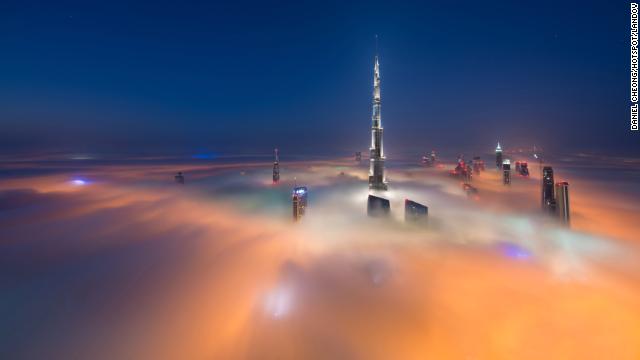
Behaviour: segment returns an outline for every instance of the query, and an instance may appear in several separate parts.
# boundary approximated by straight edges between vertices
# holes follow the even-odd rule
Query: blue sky
[[[480,151],[492,147],[498,139],[507,146],[538,145],[557,152],[585,151],[633,153],[638,147],[638,136],[628,130],[629,3],[593,2],[330,2],[146,2],[71,3],[19,1],[0,4],[0,140],[4,151],[123,151],[192,152],[198,149],[221,153],[261,153],[278,146],[285,153],[316,154],[348,153],[368,148],[369,137],[374,34],[379,34],[382,72],[382,113],[387,152],[418,151],[442,148]]]

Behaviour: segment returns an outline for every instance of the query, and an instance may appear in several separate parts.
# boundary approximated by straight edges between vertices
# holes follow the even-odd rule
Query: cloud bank
[[[640,358],[640,269],[638,197],[619,192],[602,180],[572,175],[572,229],[567,229],[539,214],[538,179],[515,178],[512,187],[501,186],[498,173],[489,169],[473,182],[479,190],[478,198],[467,198],[458,181],[448,177],[445,170],[406,165],[389,170],[392,217],[386,220],[366,217],[366,168],[342,159],[281,165],[281,184],[271,185],[268,163],[107,165],[73,167],[57,166],[56,171],[40,171],[42,163],[14,165],[17,172],[29,168],[28,174],[0,180],[0,278],[3,295],[0,353],[5,358],[145,358],[168,359],[232,358],[481,358]],[[290,189],[295,182],[309,186],[309,212],[300,223],[291,221]],[[403,222],[403,202],[406,197],[429,205],[429,224],[420,227]],[[187,178],[185,186],[173,183],[172,175],[183,170]]]

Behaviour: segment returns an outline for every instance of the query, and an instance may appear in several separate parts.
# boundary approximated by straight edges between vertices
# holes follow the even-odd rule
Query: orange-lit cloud
[[[640,357],[640,268],[638,203],[592,179],[571,179],[573,225],[570,230],[539,214],[538,179],[515,179],[511,188],[501,185],[498,172],[488,171],[473,181],[480,193],[477,201],[466,196],[457,180],[449,178],[445,169],[406,168],[389,170],[392,217],[387,220],[366,218],[366,168],[344,160],[281,164],[282,184],[272,186],[268,164],[101,166],[0,181],[0,250],[5,312],[12,314],[2,324],[8,357],[203,359],[257,358],[538,359],[634,359]],[[291,222],[289,191],[294,179],[310,187],[309,212],[300,223]],[[430,219],[427,227],[409,226],[402,221],[404,197],[429,204]],[[187,178],[185,186],[173,183],[172,175],[183,170]],[[81,177],[86,183],[72,182]]]

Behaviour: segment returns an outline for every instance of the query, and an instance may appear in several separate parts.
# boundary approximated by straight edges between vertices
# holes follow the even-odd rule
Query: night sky
[[[284,154],[345,155],[368,147],[370,139],[371,98],[374,34],[378,34],[382,73],[382,115],[387,155],[437,149],[490,151],[499,139],[507,147],[539,145],[552,152],[637,153],[639,134],[629,132],[629,7],[627,2],[443,2],[433,3],[298,1],[288,3],[244,2],[165,3],[156,1],[88,3],[4,1],[0,4],[0,148],[4,153],[59,151],[89,152],[263,154],[278,146]]]

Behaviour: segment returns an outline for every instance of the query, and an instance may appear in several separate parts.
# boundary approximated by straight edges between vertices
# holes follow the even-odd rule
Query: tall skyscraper
[[[387,190],[387,185],[384,173],[384,163],[385,159],[383,149],[383,129],[381,123],[381,107],[380,84],[380,75],[378,57],[376,53],[374,67],[373,112],[372,119],[370,157],[369,188],[379,190]]]
[[[279,182],[280,177],[279,172],[279,161],[278,150],[277,147],[274,151],[274,155],[273,174],[273,182],[274,184]]]
[[[549,212],[555,212],[555,208],[554,185],[554,178],[553,171],[552,167],[544,166],[542,174],[542,184],[541,188],[542,198],[542,209]]]
[[[502,168],[503,161],[502,156],[502,150],[500,145],[498,141],[498,143],[495,151],[496,153],[496,166],[498,169]]]
[[[506,158],[503,162],[502,166],[503,172],[503,184],[506,185],[510,185],[511,181],[511,175],[510,160]]]
[[[305,212],[307,205],[307,194],[308,192],[306,187],[294,187],[292,194],[292,199],[293,219],[296,221],[302,218]]]
[[[561,221],[565,224],[569,225],[570,221],[569,193],[568,191],[569,183],[567,182],[559,182],[555,184],[556,200],[557,212],[559,216]]]

